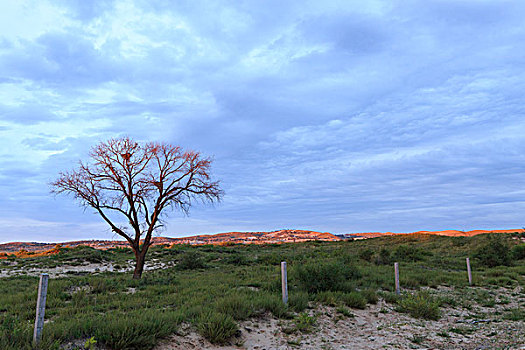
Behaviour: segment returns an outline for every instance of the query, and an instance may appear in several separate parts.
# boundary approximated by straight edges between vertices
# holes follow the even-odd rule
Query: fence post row
[[[288,302],[288,296],[287,277],[287,265],[285,261],[281,262],[281,269],[282,289],[282,299],[284,304],[287,304]]]
[[[469,285],[472,285],[472,276],[470,264],[470,259],[467,257],[466,259],[467,269]]]
[[[400,290],[399,273],[399,267],[397,262],[394,263],[395,281],[395,290],[396,294],[400,295]]]
[[[41,340],[44,323],[45,307],[47,294],[49,275],[43,272],[40,277],[40,281],[39,283],[37,300],[36,315],[34,330],[33,341],[37,345]]]

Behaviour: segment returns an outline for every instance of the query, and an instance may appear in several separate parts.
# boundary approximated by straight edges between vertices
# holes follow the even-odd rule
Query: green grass
[[[367,303],[367,299],[361,293],[355,292],[350,292],[352,293],[347,293],[342,296],[343,303],[347,306],[351,308],[359,309],[363,309],[365,308]]]
[[[294,320],[295,326],[298,331],[304,333],[308,333],[312,331],[317,321],[317,317],[308,315],[306,312],[304,312],[297,315]]]
[[[407,313],[416,318],[419,318],[431,320],[438,320],[441,314],[439,300],[433,297],[426,291],[419,291],[421,292],[407,294],[403,295],[397,302],[397,311]]]
[[[132,280],[130,272],[107,272],[63,277],[50,279],[46,309],[46,317],[41,350],[56,349],[71,340],[95,338],[98,344],[114,349],[151,349],[162,339],[179,331],[182,323],[187,323],[209,340],[221,344],[229,342],[235,336],[240,321],[270,314],[274,316],[308,324],[304,311],[318,303],[334,306],[342,316],[351,314],[348,308],[365,308],[380,298],[415,317],[435,319],[440,315],[440,304],[452,306],[474,303],[492,307],[500,298],[480,288],[524,285],[525,260],[521,258],[521,248],[514,248],[518,242],[508,233],[495,238],[485,235],[470,237],[449,237],[418,235],[386,237],[361,241],[321,242],[276,245],[190,246],[176,246],[170,249],[152,247],[146,263],[156,258],[171,267],[160,270],[144,272],[142,280]],[[30,349],[35,315],[38,278],[29,276],[0,278],[0,350]],[[39,268],[46,270],[65,265],[80,265],[85,262],[129,266],[134,260],[130,249],[95,250],[86,246],[72,249],[62,248],[58,255],[53,256],[0,260],[1,270]],[[476,258],[475,253],[497,238],[515,257],[508,266],[487,266],[485,260]],[[462,290],[466,299],[435,298],[418,289],[444,285]],[[284,306],[281,299],[280,261],[288,262],[289,304]],[[399,258],[402,289],[411,292],[401,296],[393,294],[393,258]],[[465,258],[470,256],[476,288],[469,288],[465,268]],[[518,309],[506,312],[502,317],[508,321],[523,319],[523,313]]]
[[[201,315],[198,321],[197,327],[201,334],[208,339],[211,343],[218,344],[224,344],[233,336],[238,332],[238,327],[231,316],[221,313],[209,311]]]
[[[524,308],[513,308],[515,309],[511,309],[505,314],[504,318],[507,320],[516,321],[525,321],[525,310],[522,309]]]
[[[346,317],[355,317],[349,309],[345,307],[337,307],[336,310],[337,313],[342,315]]]

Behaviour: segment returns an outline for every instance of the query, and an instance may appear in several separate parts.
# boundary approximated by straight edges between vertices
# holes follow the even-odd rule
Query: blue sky
[[[379,231],[405,232],[418,230],[519,228],[525,225],[525,1],[390,1],[30,1],[5,1],[0,1],[0,225],[0,241],[58,241],[89,238],[108,239],[115,238],[100,219],[89,210],[83,211],[71,198],[50,196],[48,183],[86,157],[91,146],[109,138],[128,135],[141,141],[167,141],[214,157],[214,176],[221,180],[226,194],[219,206],[195,206],[188,217],[174,211],[162,235],[173,236],[231,231],[295,228],[341,233]]]

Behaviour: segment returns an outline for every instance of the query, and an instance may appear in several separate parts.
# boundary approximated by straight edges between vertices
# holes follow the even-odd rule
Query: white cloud
[[[519,203],[525,170],[521,138],[525,130],[523,91],[525,87],[521,53],[525,50],[524,7],[515,2],[386,1],[266,2],[220,3],[124,1],[95,2],[6,2],[0,6],[0,205],[7,216],[18,210],[29,220],[59,222],[57,210],[66,212],[72,224],[80,226],[97,218],[85,215],[65,197],[51,203],[46,182],[76,162],[99,140],[126,134],[141,140],[167,140],[215,156],[215,169],[227,192],[224,202],[215,209],[197,208],[191,220],[176,218],[169,229],[181,233],[211,232],[220,230],[292,227],[316,228],[325,231],[359,229],[413,230],[456,225],[467,216],[472,218],[472,228],[482,225],[509,226],[520,220],[512,205]]]
[[[15,43],[35,39],[43,33],[48,31],[61,30],[74,22],[67,17],[67,11],[63,8],[55,5],[46,1],[34,1],[5,1],[0,4],[0,37]]]

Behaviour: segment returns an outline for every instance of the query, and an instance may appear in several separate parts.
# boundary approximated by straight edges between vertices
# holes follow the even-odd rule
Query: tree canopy
[[[59,194],[64,193],[73,195],[82,206],[92,208],[106,221],[114,232],[127,240],[135,254],[137,262],[133,278],[140,278],[143,270],[145,254],[152,243],[153,234],[164,224],[164,219],[169,209],[177,209],[187,213],[195,201],[212,203],[220,200],[223,194],[218,181],[212,180],[210,172],[212,160],[194,151],[184,151],[181,147],[166,143],[157,143],[153,142],[142,144],[127,137],[102,142],[91,149],[89,162],[80,162],[79,167],[71,171],[61,172],[57,180],[51,183],[53,193]]]

